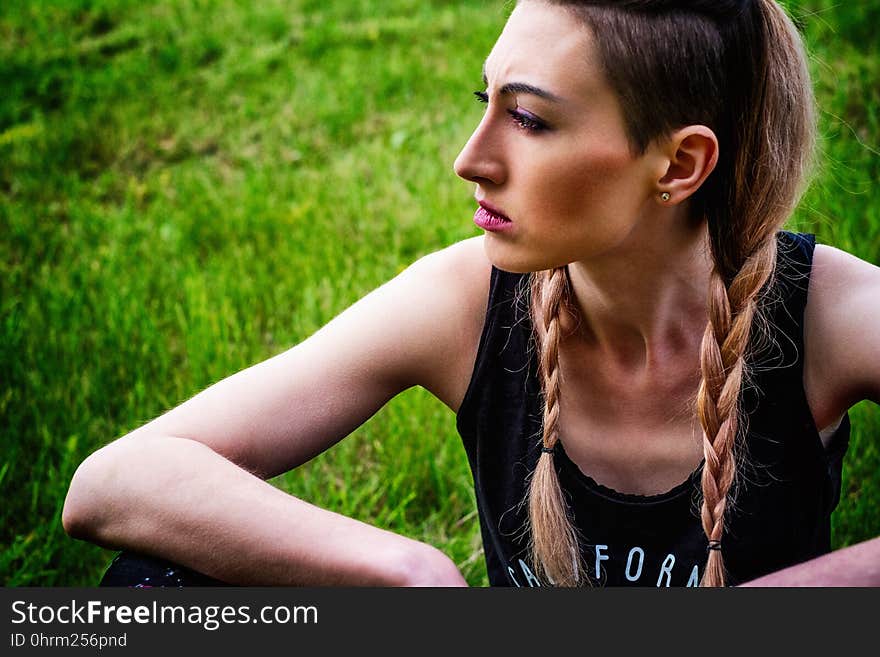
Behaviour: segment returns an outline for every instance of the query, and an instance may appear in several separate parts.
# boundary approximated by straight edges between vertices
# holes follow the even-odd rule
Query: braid
[[[528,501],[533,566],[552,583],[559,586],[577,586],[584,572],[577,532],[569,516],[554,464],[553,453],[541,451],[536,468],[531,477]],[[539,352],[540,376],[544,398],[542,446],[547,449],[553,449],[559,441],[558,426],[560,403],[560,382],[559,345],[561,337],[561,311],[567,305],[569,296],[567,275],[564,266],[536,274],[533,279],[533,316],[539,319],[535,324]]]
[[[702,475],[702,494],[701,522],[710,544],[719,545],[723,534],[725,508],[736,470],[734,453],[738,431],[740,391],[746,374],[745,355],[752,325],[758,311],[758,297],[776,267],[776,240],[768,240],[765,246],[748,259],[729,287],[725,287],[722,277],[716,268],[712,272],[709,297],[709,321],[701,344],[701,365],[702,379],[697,396],[697,410],[704,434],[703,440],[705,463]],[[710,550],[702,584],[706,586],[724,586],[725,578],[722,553],[720,549]]]
[[[740,391],[748,370],[744,359],[753,323],[758,316],[759,294],[774,273],[777,256],[775,235],[795,205],[809,164],[813,140],[813,110],[805,57],[795,28],[782,9],[772,0],[755,0],[750,8],[761,28],[756,38],[753,93],[737,95],[743,107],[735,115],[745,117],[734,136],[734,156],[730,158],[731,179],[723,202],[710,203],[707,214],[710,243],[715,265],[709,286],[709,322],[701,346],[701,382],[696,406],[704,434],[705,467],[703,472],[701,521],[710,544],[720,548],[724,525],[724,513],[736,469],[734,451],[738,431]],[[707,586],[725,586],[724,564],[721,549],[711,549],[701,584]]]

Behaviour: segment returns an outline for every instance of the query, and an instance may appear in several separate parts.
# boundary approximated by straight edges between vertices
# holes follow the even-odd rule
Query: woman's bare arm
[[[870,540],[847,547],[816,558],[761,577],[741,585],[747,587],[880,587],[880,537]]]
[[[291,496],[242,469],[199,442],[183,438],[144,435],[135,440],[121,441],[90,457],[92,461],[75,474],[65,511],[65,527],[72,536],[86,539],[109,548],[128,549],[155,554],[231,584],[324,586],[331,585],[403,586],[424,583],[448,585],[465,584],[453,563],[433,547],[314,506]],[[91,518],[78,518],[69,511],[72,498]],[[100,508],[89,510],[89,504],[101,504]]]
[[[880,268],[834,247],[818,245],[815,251],[805,314],[805,361],[804,382],[808,400],[818,427],[823,430],[856,403],[867,399],[880,404]]]
[[[114,548],[134,549],[170,559],[230,583],[393,584],[433,581],[463,584],[460,574],[442,553],[421,543],[315,507],[290,496],[263,481],[309,460],[354,430],[400,391],[421,383],[453,408],[458,406],[468,381],[485,312],[489,269],[479,238],[460,243],[424,258],[352,306],[298,346],[220,381],[167,413],[88,456],[74,475],[63,510],[63,524],[70,535]]]
[[[880,403],[880,268],[836,248],[820,245],[815,250],[805,315],[805,354],[804,387],[817,427],[824,430],[855,404],[864,400]],[[880,538],[875,538],[760,578],[749,584],[756,586],[880,586]]]

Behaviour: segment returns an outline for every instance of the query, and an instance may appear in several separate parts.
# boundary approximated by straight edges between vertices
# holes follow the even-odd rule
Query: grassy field
[[[66,537],[60,525],[60,511],[71,475],[87,454],[191,396],[211,383],[299,342],[347,306],[424,254],[479,232],[472,224],[472,188],[455,177],[450,165],[481,114],[470,93],[480,87],[481,64],[505,19],[501,1],[344,0],[182,1],[69,0],[49,3],[8,0],[0,5],[0,485],[0,579],[4,585],[93,585],[114,553]],[[433,544],[450,554],[473,586],[487,584],[469,470],[449,410],[420,389],[401,395],[339,446],[272,483],[320,505]],[[880,19],[879,3],[813,1],[790,4],[808,39],[821,109],[822,161],[816,180],[791,224],[874,263],[880,262],[880,201],[874,190],[880,176],[880,67],[874,29]],[[834,543],[839,547],[880,533],[880,411],[863,403],[852,412],[854,434],[845,466],[843,499],[834,519]]]

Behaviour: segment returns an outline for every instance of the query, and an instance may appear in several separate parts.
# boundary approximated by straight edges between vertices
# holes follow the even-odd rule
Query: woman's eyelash
[[[521,111],[515,110],[508,110],[508,112],[518,127],[534,132],[543,130],[547,127],[535,118]]]
[[[520,110],[514,110],[512,109],[507,111],[518,127],[535,132],[546,129],[546,125],[536,118]],[[488,103],[489,99],[488,93],[484,91],[474,91],[474,96],[482,103]]]

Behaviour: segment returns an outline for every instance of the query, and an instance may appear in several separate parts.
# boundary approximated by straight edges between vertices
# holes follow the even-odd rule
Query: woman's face
[[[486,91],[482,99],[488,101],[485,115],[456,160],[455,169],[458,176],[476,183],[475,198],[491,212],[479,211],[474,220],[486,228],[485,249],[490,260],[501,269],[519,272],[536,271],[608,254],[624,243],[649,208],[656,208],[657,182],[663,173],[657,157],[632,155],[627,138],[623,116],[617,98],[604,78],[589,30],[565,9],[530,0],[517,5],[485,63]],[[493,213],[510,218],[502,223]]]

